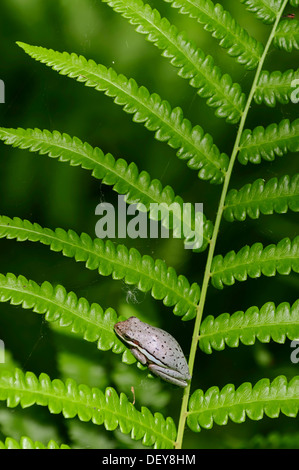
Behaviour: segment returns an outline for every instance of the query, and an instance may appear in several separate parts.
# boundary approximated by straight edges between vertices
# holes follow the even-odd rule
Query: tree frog
[[[122,340],[130,346],[130,349],[135,358],[144,365],[148,365],[149,370],[166,381],[185,388],[188,384],[187,381],[191,378],[186,360],[182,350],[179,344],[170,334],[163,330],[143,322],[135,317],[131,317],[124,321],[116,323],[114,326],[115,331]]]

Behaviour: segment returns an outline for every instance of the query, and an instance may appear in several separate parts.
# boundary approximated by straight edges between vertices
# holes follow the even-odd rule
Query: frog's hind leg
[[[151,372],[166,381],[181,387],[185,387],[189,384],[188,383],[182,376],[183,375],[179,372],[165,368],[155,364],[149,364],[148,367]]]

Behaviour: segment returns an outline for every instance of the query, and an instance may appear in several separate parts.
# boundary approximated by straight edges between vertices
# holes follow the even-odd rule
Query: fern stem
[[[249,96],[241,118],[239,127],[234,146],[232,152],[228,169],[225,175],[220,201],[218,209],[212,238],[210,243],[205,271],[202,286],[201,294],[199,303],[197,307],[197,313],[195,321],[189,357],[189,370],[192,377],[197,349],[199,334],[209,283],[211,276],[211,268],[221,223],[225,206],[225,201],[233,169],[240,147],[241,138],[247,118],[259,81],[260,77],[266,57],[274,39],[275,34],[282,15],[288,3],[288,0],[284,0],[270,34],[256,71]],[[187,409],[189,400],[191,385],[191,380],[184,392],[178,428],[177,438],[175,446],[176,449],[181,449],[182,445],[186,420],[188,414]]]

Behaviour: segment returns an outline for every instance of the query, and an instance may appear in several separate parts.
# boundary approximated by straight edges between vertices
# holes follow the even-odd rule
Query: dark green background
[[[99,0],[1,0],[0,35],[1,76],[6,86],[6,103],[0,105],[1,126],[49,129],[67,133],[122,158],[136,162],[140,170],[147,170],[153,178],[160,178],[164,186],[170,184],[185,201],[203,202],[206,216],[214,221],[221,188],[199,180],[195,171],[189,170],[184,162],[176,158],[174,150],[154,139],[153,134],[137,124],[105,95],[67,78],[34,61],[16,45],[16,41],[81,54],[136,80],[169,101],[172,107],[181,106],[186,117],[212,134],[221,151],[231,153],[237,128],[215,117],[214,113],[167,61],[160,56],[160,51],[138,34],[128,22]],[[94,346],[56,333],[36,314],[7,304],[0,304],[0,334],[15,363],[26,370],[48,373],[53,378],[70,376],[89,385],[103,387],[111,385],[130,395],[130,387],[134,384],[137,408],[143,405],[177,419],[182,391],[165,383],[146,379],[145,373],[119,363],[121,358],[109,352],[101,353]],[[84,170],[24,151],[2,145],[0,173],[0,213],[12,217],[17,216],[51,228],[60,227],[88,233],[94,238],[95,208],[100,201],[115,202],[116,197],[111,188],[103,185]],[[188,356],[193,322],[183,323],[159,302],[119,281],[101,277],[97,273],[39,244],[22,243],[0,239],[1,273],[21,274],[41,284],[45,279],[54,284],[60,284],[104,308],[111,306],[120,314],[135,314],[170,331],[177,338]],[[290,363],[290,348],[288,340],[285,345],[270,344],[230,349],[207,356],[199,351],[195,366],[194,389],[233,383],[237,386],[246,381],[255,382],[263,377],[273,378],[281,373],[290,378],[297,374],[298,366]],[[104,429],[74,420],[64,421],[61,416],[50,416],[45,408],[7,410],[3,405],[0,409],[0,436],[10,435],[17,438],[24,434],[46,442],[51,438],[82,447],[116,447],[137,445],[118,433],[106,433]],[[298,294],[298,276],[292,275],[246,281],[220,291],[209,289],[205,315],[244,310],[253,305],[261,306],[267,301],[296,301]],[[264,244],[276,243],[285,236],[294,237],[298,232],[298,215],[290,213],[286,215],[262,216],[259,220],[230,224],[223,221],[216,252],[221,254],[261,240]],[[206,447],[247,446],[256,433],[297,431],[297,421],[282,417],[239,425],[231,423],[222,428],[215,425],[212,431],[202,431],[199,435],[186,431],[185,447]],[[149,2],[192,38],[204,51],[214,56],[216,63],[248,92],[255,72],[246,71],[224,52],[201,26],[161,1]],[[177,240],[136,240],[133,245],[143,253],[164,259],[192,281],[201,283],[207,254],[192,254]],[[260,177],[266,179],[298,171],[298,155],[288,155],[271,163],[243,166],[236,163],[230,187],[238,188]],[[278,106],[274,109],[253,105],[245,127],[250,128],[297,117],[297,105]],[[237,1],[222,1],[223,5],[259,40],[264,42],[271,28],[259,22]],[[265,66],[269,70],[297,68],[298,53],[290,54],[272,49]],[[119,240],[131,246],[132,240]]]

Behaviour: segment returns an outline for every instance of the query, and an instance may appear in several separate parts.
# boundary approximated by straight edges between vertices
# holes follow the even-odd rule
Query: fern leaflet
[[[175,195],[173,189],[169,186],[162,188],[161,182],[157,179],[152,180],[146,171],[139,172],[135,163],[128,164],[124,159],[116,159],[109,153],[105,155],[98,147],[92,148],[88,143],[84,143],[76,137],[72,138],[66,134],[61,134],[57,131],[51,132],[47,130],[42,131],[38,129],[14,129],[0,128],[0,137],[6,144],[42,154],[47,154],[52,158],[57,158],[62,162],[68,162],[73,166],[79,166],[92,171],[92,175],[97,179],[101,179],[104,184],[113,185],[113,189],[120,194],[125,194],[126,203],[142,203],[142,209],[146,208],[149,213],[149,217],[153,219],[161,218],[163,225],[167,228],[171,227],[175,236],[182,237],[182,226],[184,222],[186,237],[184,242],[188,243],[188,234],[194,232],[195,218],[203,230],[203,240],[196,239],[192,245],[194,251],[202,251],[206,249],[212,234],[213,228],[212,222],[208,220],[202,212],[196,212],[192,204],[190,217],[184,217],[184,202],[181,197]],[[158,204],[162,211],[156,215],[151,209],[151,204]],[[180,208],[180,218],[178,211],[171,209],[177,204]]]
[[[181,108],[177,107],[172,109],[166,100],[162,100],[158,94],[151,94],[144,86],[139,87],[134,79],[128,79],[123,75],[119,75],[111,68],[107,69],[104,65],[98,65],[92,60],[87,61],[83,56],[78,56],[74,53],[70,54],[57,52],[42,47],[32,46],[19,42],[18,45],[24,49],[31,57],[51,67],[62,75],[66,75],[100,91],[104,91],[106,95],[114,98],[114,102],[122,106],[127,113],[132,114],[135,122],[143,123],[147,129],[155,132],[155,139],[166,142],[170,147],[178,149],[177,156],[181,159],[186,160],[189,168],[199,170],[198,177],[218,184],[222,182],[228,165],[228,156],[220,151],[214,143],[210,134],[204,134],[203,129],[199,126],[192,127],[191,122],[183,116]]]
[[[299,274],[299,235],[292,241],[288,238],[282,239],[277,245],[271,244],[264,248],[262,243],[256,243],[251,246],[244,246],[236,255],[235,251],[231,251],[223,257],[220,255],[215,256],[212,263],[212,284],[219,289],[223,289],[224,285],[233,285],[236,281],[246,281],[248,277],[253,278],[257,278],[263,275],[270,277],[278,273],[282,275],[289,275],[292,270]]]
[[[260,380],[253,386],[250,382],[245,382],[236,389],[233,384],[229,384],[223,387],[221,391],[215,386],[208,389],[205,393],[201,390],[196,390],[190,398],[187,422],[189,427],[195,432],[199,432],[202,428],[211,429],[215,421],[216,425],[226,425],[229,417],[234,423],[243,423],[247,417],[253,420],[259,420],[263,418],[264,414],[271,418],[277,418],[281,413],[289,417],[296,417],[299,409],[299,376],[296,376],[288,382],[285,376],[278,376],[272,382],[265,378]]]
[[[247,10],[255,14],[257,18],[262,20],[265,24],[271,24],[275,21],[280,10],[282,4],[282,0],[239,0],[245,5]]]
[[[203,321],[201,325],[199,341],[199,346],[202,351],[208,354],[212,353],[212,349],[219,351],[223,350],[226,345],[233,348],[238,347],[240,342],[245,345],[253,345],[257,339],[263,343],[268,343],[271,339],[278,343],[284,343],[287,339],[294,340],[299,338],[299,299],[292,306],[287,302],[283,302],[276,307],[273,302],[268,302],[259,309],[255,306],[248,308],[245,313],[242,311],[238,311],[231,315],[224,313],[215,318],[209,314]]]
[[[76,416],[82,421],[86,422],[91,420],[96,425],[104,425],[106,429],[111,431],[119,427],[120,431],[125,434],[130,433],[132,439],[138,440],[142,439],[142,444],[159,448],[173,448],[176,432],[174,423],[171,417],[165,418],[159,413],[152,414],[145,406],[139,412],[122,392],[119,397],[113,387],[108,387],[104,393],[98,388],[89,388],[86,384],[79,385],[72,379],[68,379],[64,382],[59,379],[50,380],[49,376],[43,372],[38,378],[33,372],[23,373],[19,368],[12,371],[0,370],[0,401],[7,400],[7,407],[15,407],[20,404],[22,408],[30,407],[35,404],[41,406],[47,406],[50,412],[55,414],[62,413],[65,418],[72,418]]]
[[[278,48],[283,50],[287,52],[292,52],[294,49],[299,50],[299,22],[296,20],[288,21],[288,19],[281,21],[277,29],[274,40],[274,45]]]
[[[207,105],[216,108],[216,116],[226,118],[227,122],[237,123],[239,120],[245,105],[245,96],[239,84],[233,83],[231,77],[227,74],[223,75],[219,67],[215,66],[213,58],[210,55],[206,56],[202,50],[196,47],[194,43],[187,38],[185,32],[179,32],[175,26],[169,23],[168,18],[161,18],[160,12],[139,0],[103,0],[117,12],[129,20],[131,24],[136,25],[136,32],[146,35],[147,40],[151,42],[163,52],[163,56],[168,58],[173,66],[179,68],[179,75],[184,78],[189,80],[190,85],[198,89],[199,96],[207,99]]]
[[[179,12],[183,14],[188,14],[191,18],[195,18],[199,23],[203,24],[205,29],[211,33],[218,40],[221,47],[227,49],[228,54],[236,58],[238,62],[243,65],[248,69],[256,69],[263,52],[263,45],[247,33],[247,31],[240,26],[228,11],[224,10],[223,6],[219,4],[215,4],[210,0],[164,0],[170,2],[174,8],[179,8]]]
[[[67,231],[58,228],[54,231],[18,218],[11,219],[5,216],[0,216],[0,238],[5,237],[11,239],[15,238],[19,241],[27,241],[40,242],[49,246],[51,250],[59,252],[68,257],[73,257],[77,261],[83,261],[88,269],[97,269],[102,276],[112,275],[113,279],[123,279],[128,285],[135,284],[143,292],[151,291],[152,296],[156,299],[162,300],[166,306],[174,306],[174,314],[182,316],[185,321],[191,319],[196,315],[196,307],[200,294],[200,288],[195,282],[190,286],[189,282],[185,276],[176,274],[174,268],[168,267],[164,261],[159,259],[155,260],[147,255],[142,256],[135,248],[128,249],[125,245],[116,245],[109,240],[105,242],[100,239],[92,240],[85,232],[80,235],[71,230]]]
[[[265,103],[267,106],[275,107],[278,102],[282,104],[287,104],[292,100],[292,95],[295,90],[293,84],[298,82],[299,78],[299,68],[295,71],[291,69],[284,72],[276,71],[271,73],[267,71],[262,71],[260,78],[255,94],[254,98],[256,103],[259,104]]]
[[[50,440],[47,445],[46,445],[39,441],[34,441],[26,436],[22,436],[19,441],[11,437],[7,437],[4,442],[0,441],[0,449],[56,449],[70,449],[69,445],[64,444],[58,445],[54,440]]]
[[[281,214],[291,210],[295,212],[299,212],[299,174],[295,174],[292,178],[286,175],[279,178],[273,178],[266,182],[262,179],[258,179],[251,184],[247,184],[239,190],[233,189],[228,192],[225,203],[224,216],[226,220],[231,222],[235,220],[244,221],[248,215],[251,219],[258,219],[261,213],[265,215],[273,214],[275,212]]]
[[[40,286],[32,280],[28,280],[22,275],[17,277],[13,274],[9,273],[6,276],[0,273],[0,302],[9,302],[14,305],[21,305],[26,309],[33,309],[34,312],[45,315],[45,319],[49,322],[54,322],[58,323],[60,327],[67,328],[89,342],[97,342],[98,349],[105,351],[112,349],[113,352],[118,354],[124,352],[124,361],[131,363],[136,361],[133,357],[114,333],[114,325],[119,319],[114,309],[109,308],[104,312],[102,308],[96,303],[91,304],[84,298],[79,299],[74,292],[67,293],[64,287],[60,285],[54,287],[47,281]]]
[[[269,161],[273,161],[276,155],[278,156],[282,156],[288,153],[288,151],[293,152],[299,151],[299,119],[297,119],[291,123],[288,119],[284,119],[278,124],[270,124],[266,129],[261,126],[256,127],[253,131],[249,130],[244,130],[240,144],[240,151],[238,157],[240,163],[245,165],[249,162],[256,164],[261,163],[262,159]]]

